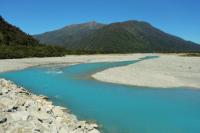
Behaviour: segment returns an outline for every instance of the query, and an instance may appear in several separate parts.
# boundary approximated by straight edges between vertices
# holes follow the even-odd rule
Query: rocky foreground
[[[4,79],[0,79],[0,133],[101,133],[97,129],[98,125],[94,123],[90,123],[85,121],[78,121],[75,115],[69,113],[68,109],[58,106],[54,106],[51,101],[49,101],[47,97],[43,96],[37,96],[29,92],[23,88],[16,85],[10,81]]]

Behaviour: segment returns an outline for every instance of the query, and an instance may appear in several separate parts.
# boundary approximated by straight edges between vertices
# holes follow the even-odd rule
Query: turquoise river
[[[22,70],[3,73],[0,74],[0,78],[4,78],[11,80],[17,84],[26,88],[30,91],[36,94],[40,94],[48,96],[56,105],[68,107],[79,119],[88,120],[95,120],[100,125],[102,133],[200,133],[200,90],[188,88],[172,88],[166,89],[130,86],[101,82],[91,78],[91,74],[112,67],[124,66],[154,57],[147,57],[134,61],[112,62],[89,63],[67,66],[52,66],[34,67]]]

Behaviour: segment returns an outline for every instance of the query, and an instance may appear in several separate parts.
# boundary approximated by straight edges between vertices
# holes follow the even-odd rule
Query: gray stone
[[[29,113],[26,111],[16,111],[18,112],[14,112],[10,114],[11,118],[15,121],[21,121],[19,120],[26,121],[27,121],[29,117]]]
[[[4,133],[6,130],[6,133],[99,133],[98,129],[98,125],[94,123],[89,123],[85,121],[81,121],[77,120],[76,116],[72,114],[65,108],[58,106],[54,106],[51,101],[48,100],[48,97],[44,96],[37,96],[27,91],[23,88],[17,86],[11,82],[0,78],[0,133]]]
[[[1,117],[0,115],[0,124],[4,123],[8,120],[7,119],[6,117]]]
[[[39,95],[40,98],[45,100],[49,100],[49,98],[48,97],[43,95]]]

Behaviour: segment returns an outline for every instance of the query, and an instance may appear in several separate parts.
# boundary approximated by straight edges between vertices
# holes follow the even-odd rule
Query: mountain
[[[35,35],[34,37],[39,40],[40,40],[41,43],[51,44],[55,44],[60,45],[67,44],[69,45],[78,43],[84,38],[90,34],[92,32],[99,29],[100,28],[104,26],[104,24],[97,23],[94,21],[86,23],[82,24],[79,24],[67,26],[61,29],[49,32],[43,33],[45,34]]]
[[[95,53],[122,53],[145,52],[200,52],[200,45],[189,41],[184,40],[178,37],[171,35],[160,30],[154,27],[150,24],[146,22],[130,20],[131,21],[120,22],[108,24],[103,24],[92,22],[87,23],[68,26],[58,30],[44,33],[44,34],[35,35],[34,37],[43,43],[56,45],[60,45],[64,46],[68,49],[72,50],[95,51]]]
[[[25,33],[18,28],[6,22],[3,18],[3,17],[0,16],[0,45],[34,45],[39,43],[38,41],[31,36]]]
[[[56,56],[60,56],[65,55],[65,49],[57,46],[48,46],[40,44],[39,45],[39,41],[38,41],[31,36],[22,31],[18,28],[17,27],[10,24],[3,19],[4,18],[0,16],[0,59],[10,58],[14,58],[33,57],[37,57]]]

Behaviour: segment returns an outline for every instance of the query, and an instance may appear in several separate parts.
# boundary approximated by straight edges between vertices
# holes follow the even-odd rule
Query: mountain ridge
[[[98,53],[123,53],[146,52],[200,52],[200,45],[190,41],[187,41],[179,37],[172,35],[161,30],[153,26],[149,23],[144,21],[128,20],[129,21],[110,23],[112,24],[103,24],[95,22],[91,22],[79,24],[75,24],[50,32],[34,36],[38,40],[43,43],[50,44],[65,46],[68,50],[73,50],[96,51]]]
[[[34,36],[37,40],[39,37],[39,39],[41,43],[52,44],[62,45],[62,44],[67,42],[72,43],[73,43],[80,40],[87,35],[87,33],[102,27],[104,24],[93,22],[95,21],[90,21],[92,22],[88,22],[80,24],[74,24],[67,26],[65,26],[62,28],[57,29],[57,30],[46,32],[42,34],[34,35],[33,38]],[[76,37],[77,40],[74,41],[73,37]],[[48,38],[48,37],[50,33],[51,38]],[[58,40],[54,40],[58,38],[60,39]],[[78,26],[78,30],[77,28]],[[78,35],[78,39],[77,37]],[[47,40],[46,38],[47,36]]]

